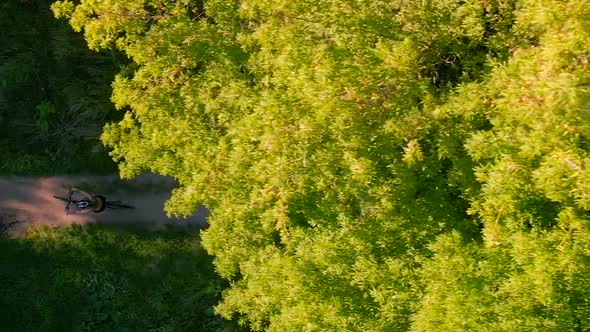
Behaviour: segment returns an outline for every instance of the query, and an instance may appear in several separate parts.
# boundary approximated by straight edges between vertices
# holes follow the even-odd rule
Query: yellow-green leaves
[[[56,18],[70,18],[74,12],[75,6],[71,1],[57,1],[51,5],[51,8]]]
[[[587,48],[583,42],[587,32],[581,21],[588,9],[582,1],[568,0],[577,13],[561,12],[562,2],[447,0],[407,1],[207,1],[203,2],[119,1],[83,1],[73,9],[71,24],[84,28],[91,47],[119,47],[136,62],[115,80],[113,102],[128,114],[120,124],[107,127],[103,139],[127,176],[146,170],[176,177],[179,186],[166,206],[168,213],[187,215],[199,204],[206,204],[213,213],[202,243],[213,256],[219,273],[234,282],[217,311],[227,317],[241,314],[253,329],[276,331],[324,330],[393,331],[502,331],[518,329],[516,311],[524,317],[526,328],[533,330],[543,321],[572,330],[575,321],[554,312],[561,306],[572,307],[559,292],[587,284],[560,280],[560,275],[579,276],[587,267],[565,273],[566,261],[584,260],[582,252],[552,253],[561,241],[575,241],[556,225],[590,207],[588,165],[589,140]],[[523,27],[536,20],[549,23],[547,27]],[[71,5],[62,4],[57,13],[72,13]],[[580,232],[580,222],[571,222],[570,230]],[[561,267],[541,266],[544,260]],[[563,37],[566,47],[555,41]]]
[[[414,140],[409,141],[407,145],[404,148],[404,153],[403,160],[410,166],[418,162],[423,160],[424,156],[420,146],[417,140],[413,139]]]

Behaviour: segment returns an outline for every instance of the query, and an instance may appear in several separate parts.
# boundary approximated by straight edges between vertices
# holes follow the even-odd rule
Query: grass
[[[237,326],[214,315],[212,307],[218,302],[221,292],[226,286],[213,270],[210,257],[201,249],[199,233],[195,229],[171,228],[161,231],[149,231],[132,226],[120,227],[105,225],[88,225],[59,228],[42,227],[33,229],[22,239],[0,238],[0,331],[238,331]]]

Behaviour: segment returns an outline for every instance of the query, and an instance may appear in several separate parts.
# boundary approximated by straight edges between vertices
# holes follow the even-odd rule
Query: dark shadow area
[[[120,52],[112,51],[96,52],[89,50],[82,35],[73,31],[65,20],[56,20],[50,8],[54,0],[5,0],[0,3],[0,174],[13,175],[42,175],[62,173],[73,174],[110,174],[116,171],[116,166],[98,139],[105,122],[121,120],[123,113],[116,111],[110,100],[112,91],[111,84],[115,75],[128,61]]]
[[[41,227],[30,229],[26,237],[18,239],[0,237],[0,331],[240,331],[236,324],[222,319],[214,315],[213,306],[219,301],[221,291],[228,285],[214,273],[210,258],[200,246],[200,235],[196,229],[169,226],[163,230],[151,231],[139,226],[127,225],[74,225],[67,227]]]

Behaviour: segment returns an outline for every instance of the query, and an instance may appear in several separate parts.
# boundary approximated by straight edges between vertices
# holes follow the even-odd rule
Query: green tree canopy
[[[201,203],[213,212],[202,243],[213,256],[217,272],[232,282],[216,312],[226,317],[238,316],[254,330],[285,331],[473,331],[588,330],[589,215],[589,108],[590,4],[582,0],[558,0],[295,1],[83,0],[78,3],[59,1],[52,7],[57,15],[68,17],[75,30],[82,31],[92,49],[114,48],[126,53],[135,62],[116,76],[112,101],[125,112],[123,121],[106,126],[102,137],[125,177],[132,177],[145,170],[175,177],[179,183],[165,209],[171,214],[188,215]]]

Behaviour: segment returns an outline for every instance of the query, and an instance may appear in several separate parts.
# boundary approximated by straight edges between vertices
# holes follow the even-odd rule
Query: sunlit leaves
[[[588,61],[587,26],[582,22],[588,6],[577,0],[565,1],[577,10],[569,12],[557,1],[390,1],[207,1],[203,4],[186,2],[122,2],[113,0],[100,5],[85,0],[72,12],[73,24],[86,24],[90,46],[119,46],[138,64],[115,79],[113,101],[128,114],[122,122],[106,128],[103,138],[126,177],[144,170],[174,176],[179,183],[166,207],[170,214],[188,215],[201,203],[213,212],[202,244],[214,255],[217,272],[234,282],[216,311],[226,317],[239,316],[255,330],[468,331],[536,330],[544,326],[566,329],[580,326],[587,308],[575,277],[586,272],[586,243],[585,210],[590,206],[588,166]],[[109,5],[117,17],[104,10]]]

